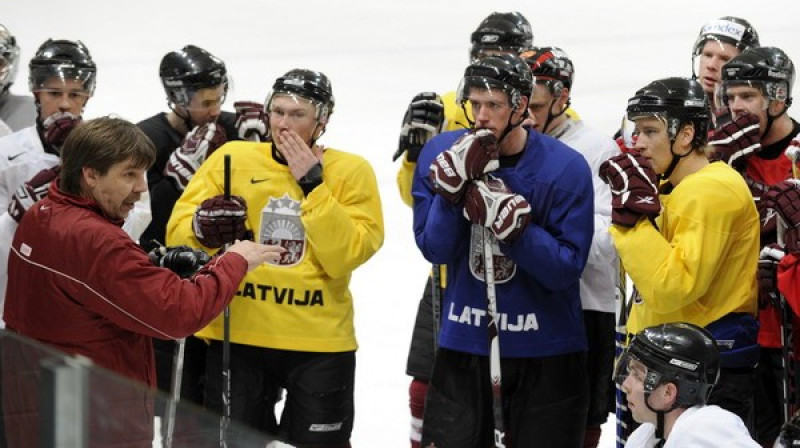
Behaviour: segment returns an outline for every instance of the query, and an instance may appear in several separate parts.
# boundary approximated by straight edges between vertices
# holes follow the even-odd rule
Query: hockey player
[[[19,47],[15,38],[6,27],[0,24],[0,136],[16,131],[35,124],[36,114],[33,97],[14,94],[10,92],[10,87],[14,83],[19,67]],[[6,127],[7,132],[4,134],[2,128]]]
[[[612,188],[612,225],[610,231],[621,260],[636,289],[628,323],[628,333],[636,333],[646,327],[669,322],[686,321],[708,329],[718,341],[727,340],[721,354],[721,376],[710,402],[736,413],[747,423],[752,419],[753,370],[758,359],[756,310],[757,306],[756,272],[759,248],[759,218],[746,185],[735,171],[722,162],[709,163],[705,150],[710,110],[705,92],[697,81],[681,78],[667,78],[654,81],[638,91],[628,102],[627,118],[635,123],[637,135],[635,152],[614,157],[602,165],[600,175]],[[663,182],[657,191],[657,175]]]
[[[726,161],[742,174],[756,203],[761,204],[766,190],[792,176],[792,162],[785,154],[792,141],[800,132],[800,125],[788,115],[795,73],[793,62],[783,50],[773,47],[749,48],[726,63],[722,71],[721,99],[731,112],[733,121],[716,130],[712,142],[716,157]],[[763,293],[760,302],[758,340],[761,350],[756,387],[756,439],[764,445],[771,445],[777,436],[783,418],[779,409],[784,397],[777,387],[782,376],[781,327],[779,310]],[[761,247],[777,243],[776,214],[760,205],[761,228]]]
[[[265,103],[270,139],[267,143],[228,142],[202,164],[176,204],[167,229],[167,242],[212,250],[252,232],[257,241],[280,244],[288,250],[278,263],[253,270],[242,282],[230,311],[231,417],[281,438],[294,445],[336,448],[349,447],[354,415],[354,385],[356,341],[353,324],[353,304],[348,282],[354,270],[375,253],[383,243],[383,219],[375,175],[370,165],[361,157],[315,144],[326,129],[335,104],[330,81],[322,72],[295,68],[277,79]],[[223,319],[217,319],[197,334],[211,341],[207,366],[206,405],[217,412],[223,410],[221,364],[223,332]],[[231,199],[224,199],[222,172],[224,155],[232,155]],[[285,388],[287,395],[279,426],[275,420],[273,395],[276,388]]]
[[[443,294],[442,323],[435,363],[427,395],[421,445],[441,447],[492,446],[493,411],[509,424],[504,434],[517,446],[533,446],[545,439],[553,446],[579,446],[583,437],[588,401],[586,374],[586,338],[580,311],[579,279],[587,258],[592,237],[593,205],[592,175],[584,158],[561,142],[522,127],[533,86],[531,70],[517,55],[489,55],[467,66],[457,95],[461,106],[472,105],[466,119],[473,123],[473,130],[447,132],[433,138],[422,151],[414,177],[414,231],[418,247],[429,262],[446,265],[448,282]],[[496,323],[502,370],[502,406],[492,401],[487,323]],[[491,251],[495,275],[486,282],[484,260],[486,251]],[[486,310],[492,291],[496,292],[497,317],[489,318]]]
[[[734,447],[755,448],[760,447],[749,435],[745,426],[738,416],[715,405],[708,405],[708,400],[717,380],[720,369],[720,356],[717,343],[708,331],[693,324],[680,322],[662,324],[646,328],[636,334],[618,362],[615,378],[627,395],[628,405],[635,420],[641,424],[628,438],[626,448]]]
[[[148,251],[165,242],[167,224],[174,205],[186,184],[206,157],[229,139],[237,139],[236,117],[233,113],[220,111],[228,90],[228,76],[224,62],[204,49],[189,44],[180,50],[167,53],[161,60],[159,73],[170,111],[158,113],[137,124],[153,142],[157,151],[156,161],[147,173],[151,201],[152,221],[142,235],[142,246]],[[206,343],[194,337],[188,337],[186,341],[180,398],[202,405],[203,401]],[[175,341],[154,339],[158,388],[163,391],[170,391],[175,345]]]
[[[404,155],[397,177],[398,188],[402,199],[407,205],[412,206],[411,185],[419,154],[425,143],[440,132],[468,128],[469,123],[460,104],[456,103],[456,91],[451,91],[441,97],[433,92],[424,92],[415,96],[409,105],[403,120],[398,148],[394,155],[394,160]],[[433,314],[433,277],[439,277],[436,294],[439,295],[446,282],[445,270],[441,267],[433,267],[440,271],[429,278],[419,303],[409,350],[406,373],[413,378],[409,388],[409,402],[411,413],[411,448],[419,448],[426,391],[433,364],[435,345]],[[529,21],[520,12],[493,12],[482,21],[471,35],[470,60],[476,60],[488,54],[510,53],[516,54],[533,46],[533,35]]]
[[[151,337],[178,338],[191,334],[219,314],[234,296],[238,284],[247,272],[266,262],[277,262],[283,251],[281,247],[256,244],[249,241],[236,243],[187,281],[166,269],[152,265],[149,257],[120,227],[142,194],[147,192],[145,171],[155,158],[153,144],[135,125],[124,120],[107,117],[89,121],[75,128],[61,150],[61,173],[45,198],[26,212],[14,237],[8,264],[9,278],[5,317],[9,330],[52,346],[68,353],[86,356],[98,365],[153,387],[156,383]],[[107,420],[91,419],[92,444],[99,446],[152,446],[152,405],[141,390],[120,388],[109,396]],[[38,446],[38,418],[30,412],[36,409],[36,399],[22,389],[4,388],[5,414],[10,446]],[[166,254],[159,264],[176,268],[193,258],[193,250]],[[22,384],[13,380],[20,373],[6,368],[5,384]],[[124,423],[117,425],[106,424],[108,420]]]
[[[47,194],[49,184],[57,174],[61,147],[66,137],[81,120],[84,107],[94,92],[96,75],[96,66],[87,49],[80,41],[58,40],[47,39],[39,48],[29,64],[29,87],[35,98],[38,114],[35,125],[23,129],[0,139],[0,260],[6,260],[11,241],[19,221],[29,207]],[[150,220],[150,206],[145,194],[126,221],[123,228],[136,241]],[[0,303],[4,299],[7,277],[6,264],[2,263],[0,269]]]
[[[584,448],[595,447],[599,444],[601,426],[607,419],[610,402],[611,379],[614,360],[615,298],[618,276],[617,270],[618,263],[616,253],[608,229],[611,222],[611,194],[608,186],[597,176],[592,176],[594,194],[594,233],[589,257],[580,281],[580,294],[589,345],[587,370],[589,374],[590,402],[584,444]],[[520,55],[530,67],[535,78],[533,93],[528,108],[532,118],[531,126],[537,131],[555,138],[581,153],[589,164],[592,173],[597,173],[602,162],[620,152],[614,140],[565,114],[569,107],[574,75],[574,65],[566,52],[556,47],[541,47]]]
[[[692,70],[693,78],[698,80],[709,98],[712,111],[712,119],[715,126],[719,126],[730,121],[730,113],[717,95],[721,79],[722,68],[725,63],[746,49],[759,46],[759,36],[755,29],[747,20],[732,16],[724,16],[709,22],[703,25],[695,42],[692,59]]]

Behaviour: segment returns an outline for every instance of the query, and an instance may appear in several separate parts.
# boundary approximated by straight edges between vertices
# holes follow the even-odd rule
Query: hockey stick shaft
[[[220,438],[221,446],[225,446],[225,438],[226,432],[231,416],[231,379],[230,356],[230,304],[224,308],[223,317],[223,339],[222,362],[222,392],[223,414],[220,430]],[[231,155],[227,153],[224,157],[223,190],[224,198],[230,201],[231,193]],[[225,245],[226,250],[229,245]]]
[[[442,297],[441,274],[441,265],[437,264],[433,264],[432,267],[431,289],[432,309],[433,331],[433,338],[434,350],[438,349],[438,338],[441,322],[441,303]]]
[[[171,448],[173,443],[177,405],[180,400],[185,350],[185,338],[181,338],[176,341],[173,358],[173,365],[171,383],[170,400],[168,406],[166,426],[165,445],[166,448]]]
[[[484,272],[487,294],[488,335],[490,356],[489,361],[493,403],[493,415],[495,427],[494,436],[495,448],[510,448],[510,444],[506,444],[506,432],[503,415],[502,380],[499,335],[497,324],[497,308],[492,240],[492,235],[488,228],[483,228]]]
[[[627,322],[630,311],[630,303],[627,296],[626,277],[624,268],[620,259],[619,266],[619,274],[617,291],[618,307],[617,325],[615,330],[615,359],[618,361],[627,344]],[[616,428],[616,448],[623,448],[627,441],[627,416],[628,410],[627,408],[626,397],[620,386],[615,383],[615,406]]]

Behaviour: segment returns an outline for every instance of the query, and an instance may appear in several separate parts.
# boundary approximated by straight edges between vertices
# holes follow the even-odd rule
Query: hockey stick
[[[619,276],[617,288],[618,312],[616,329],[615,334],[615,359],[617,363],[626,345],[627,333],[627,321],[630,313],[632,301],[627,298],[627,287],[626,274],[621,259],[618,264]],[[627,441],[627,424],[628,420],[627,416],[628,412],[625,396],[620,385],[615,383],[615,406],[616,428],[616,448],[624,448]]]
[[[185,343],[185,338],[176,339],[176,345],[174,350],[170,397],[167,415],[165,443],[165,448],[171,448],[174,434],[177,405],[180,400],[183,369],[184,365]]]
[[[442,291],[441,282],[441,274],[440,270],[442,265],[436,264],[432,264],[431,292],[432,304],[433,334],[433,338],[434,352],[438,347],[438,337],[440,329],[441,319],[441,295]]]
[[[795,385],[794,370],[794,356],[792,344],[793,338],[793,312],[783,294],[779,294],[780,304],[781,343],[782,365],[782,373],[781,382],[783,398],[782,409],[784,422],[787,422],[793,414],[794,406]],[[786,157],[790,159],[792,163],[792,175],[794,179],[798,179],[797,159],[800,154],[800,149],[793,147],[789,147],[785,153]],[[786,229],[786,224],[779,218],[777,218],[776,228],[777,238],[777,243],[784,248],[784,236]]]
[[[495,427],[494,434],[495,448],[505,448],[511,446],[506,444],[506,432],[503,415],[502,379],[501,370],[501,363],[497,322],[498,316],[496,302],[495,279],[493,253],[493,249],[491,240],[492,236],[488,228],[483,228],[484,274],[487,292],[487,303],[488,333],[490,354],[489,361],[493,403],[493,415]]]
[[[220,446],[226,446],[226,434],[231,416],[231,379],[230,356],[230,304],[224,308],[223,317],[223,341],[222,364],[222,390],[223,416],[220,427]],[[223,178],[224,186],[223,194],[226,201],[229,201],[231,196],[231,157],[229,153],[224,156],[224,174]],[[223,249],[227,249],[229,245],[226,244]]]

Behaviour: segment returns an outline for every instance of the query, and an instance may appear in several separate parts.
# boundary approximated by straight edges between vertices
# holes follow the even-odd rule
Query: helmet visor
[[[92,96],[95,86],[95,78],[96,72],[94,68],[85,68],[67,64],[34,67],[31,71],[29,87],[32,92],[36,92],[56,86],[59,84],[64,85],[69,81],[77,81],[82,87],[78,92],[90,97]]]

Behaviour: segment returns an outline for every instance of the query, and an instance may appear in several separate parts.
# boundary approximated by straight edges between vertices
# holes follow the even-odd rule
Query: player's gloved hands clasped
[[[60,172],[60,164],[51,168],[42,170],[31,178],[30,180],[20,185],[11,198],[8,207],[8,213],[15,221],[19,222],[26,211],[37,202],[47,196],[50,184],[57,177]]]
[[[786,253],[780,245],[773,243],[762,248],[760,255],[757,274],[758,282],[758,296],[759,308],[763,309],[769,306],[780,307],[780,296],[777,285],[777,269],[780,262]]]
[[[164,174],[174,179],[179,189],[183,190],[207,157],[226,142],[227,138],[224,128],[216,123],[208,123],[201,126],[197,126],[185,136],[181,145],[171,154],[165,167]]]
[[[759,123],[758,116],[751,114],[743,114],[738,116],[732,121],[715,130],[709,142],[713,150],[711,160],[721,160],[738,170],[745,169],[747,156],[761,150]]]
[[[237,129],[239,138],[244,140],[261,141],[266,141],[269,128],[268,121],[266,117],[263,104],[257,102],[247,101],[239,101],[234,103],[234,107],[236,112],[236,120],[235,125]]]
[[[761,197],[759,208],[772,209],[778,214],[778,218],[780,222],[778,228],[779,235],[783,234],[783,240],[786,252],[796,252],[800,251],[800,231],[798,228],[800,225],[800,181],[793,179],[789,179],[770,187],[766,194]]]
[[[44,133],[43,132],[44,141],[55,149],[59,150],[64,143],[67,137],[76,126],[82,122],[82,119],[68,112],[58,112],[44,119],[43,125]]]
[[[531,218],[531,208],[529,203],[520,195],[511,192],[501,179],[488,176],[486,180],[473,180],[466,188],[464,199],[464,216],[471,221],[481,226],[489,228],[499,241],[510,244],[518,239],[530,222]]]
[[[246,201],[241,196],[231,196],[230,199],[225,199],[224,195],[219,195],[203,201],[196,211],[193,220],[193,230],[199,242],[208,248],[218,248],[226,244],[231,244],[238,240],[247,239],[249,233],[246,228],[247,208]]]
[[[211,257],[205,252],[199,249],[194,249],[184,245],[169,247],[159,246],[150,251],[149,258],[154,265],[169,269],[182,278],[189,278],[210,261]]]
[[[599,170],[599,177],[610,186],[612,195],[612,223],[626,227],[634,227],[642,216],[653,218],[659,215],[661,207],[657,189],[657,177],[648,161],[637,152],[616,155],[602,163]]]
[[[440,194],[451,203],[456,204],[461,201],[468,181],[479,178],[483,175],[499,168],[499,150],[497,140],[490,129],[476,129],[466,133],[453,143],[450,149],[444,151],[438,155],[430,167],[429,178],[436,193]]]
[[[406,157],[409,162],[416,162],[423,146],[433,137],[441,132],[444,124],[444,106],[441,98],[435,92],[422,92],[414,97],[409,105],[404,117],[400,135],[398,148],[393,157],[393,161],[397,160],[406,151]]]

